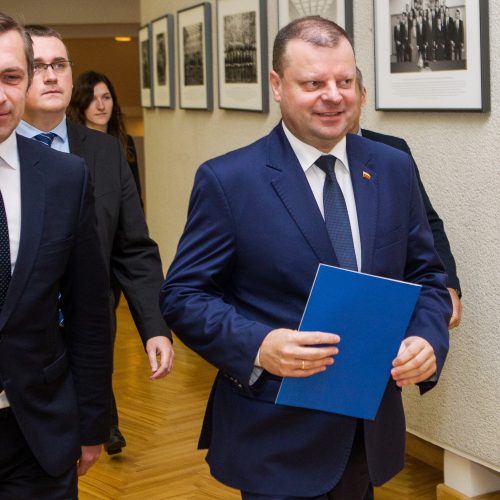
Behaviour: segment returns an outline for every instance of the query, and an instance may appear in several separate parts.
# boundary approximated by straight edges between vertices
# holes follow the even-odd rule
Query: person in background
[[[47,26],[31,25],[25,28],[33,40],[34,60],[33,82],[27,94],[25,112],[17,130],[18,134],[37,140],[42,140],[49,147],[84,158],[88,166],[93,184],[99,239],[106,264],[106,270],[112,284],[118,283],[126,298],[149,360],[151,380],[156,380],[166,376],[172,370],[174,354],[170,331],[161,314],[158,303],[158,295],[163,276],[158,246],[150,237],[137,190],[121,144],[115,137],[66,120],[66,110],[70,102],[73,83],[69,54],[59,34]],[[109,403],[112,407],[112,417],[108,441],[104,444],[108,455],[119,453],[127,443],[118,426],[118,414],[114,395]],[[110,286],[108,294],[109,313],[112,323],[113,343],[116,331],[116,290]]]
[[[451,250],[450,244],[444,228],[443,222],[433,207],[421,180],[419,172],[415,162],[414,161],[415,171],[422,196],[427,216],[428,221],[432,231],[434,240],[434,246],[444,265],[446,271],[448,275],[447,280],[447,286],[452,300],[453,308],[453,312],[449,324],[449,329],[453,329],[460,324],[462,311],[460,282],[457,273],[455,260]],[[363,83],[363,78],[360,69],[356,67],[356,112],[353,117],[352,125],[350,131],[351,133],[360,135],[374,141],[380,142],[396,148],[409,154],[413,159],[410,148],[404,139],[360,128],[360,120],[362,108],[366,102],[366,88]]]
[[[67,116],[71,121],[84,125],[89,128],[110,134],[118,139],[122,145],[126,154],[127,161],[130,166],[142,202],[142,196],[136,149],[132,137],[128,134],[123,119],[122,113],[114,87],[106,75],[93,71],[86,71],[78,76],[74,83],[71,101],[67,110]]]

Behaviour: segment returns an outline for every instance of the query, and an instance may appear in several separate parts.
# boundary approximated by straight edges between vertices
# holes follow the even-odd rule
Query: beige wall
[[[365,112],[365,126],[390,134],[403,135],[411,146],[425,185],[436,209],[444,220],[457,262],[464,293],[464,315],[462,325],[452,333],[449,359],[438,387],[421,399],[414,389],[405,390],[409,429],[429,440],[499,470],[500,363],[500,285],[499,247],[500,227],[500,168],[498,164],[500,119],[498,110],[500,85],[500,31],[493,28],[500,23],[500,2],[490,2],[490,21],[492,89],[492,112],[488,114],[473,113],[375,112],[374,107],[374,63],[372,2],[354,0],[354,35],[359,64],[364,73],[369,96]],[[216,91],[214,112],[174,110],[145,110],[145,144],[147,167],[148,215],[151,232],[160,244],[165,267],[169,264],[185,221],[188,198],[196,168],[205,159],[250,142],[268,132],[279,119],[278,107],[272,102],[270,114],[218,110]],[[174,13],[197,2],[181,0],[141,0],[141,22],[145,23],[166,13]],[[269,37],[272,42],[277,30],[277,1],[270,1],[268,9]],[[215,0],[212,15],[215,35]],[[218,85],[214,68],[215,91]],[[213,54],[216,61],[216,47],[214,43]]]

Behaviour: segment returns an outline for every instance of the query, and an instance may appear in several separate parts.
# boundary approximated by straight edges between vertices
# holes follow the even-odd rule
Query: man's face
[[[8,31],[0,34],[0,143],[6,140],[11,134],[17,126],[20,121],[24,111],[25,102],[28,85],[27,62],[22,37],[15,31]]]
[[[457,20],[460,19],[460,11],[458,10],[456,10],[455,15],[455,17]]]
[[[40,113],[53,113],[63,115],[71,99],[72,87],[72,72],[70,67],[62,73],[55,73],[51,66],[45,70],[35,71],[32,84],[27,95],[26,106],[26,110],[27,114]],[[67,51],[62,41],[55,37],[41,37],[33,36],[34,59],[35,63],[51,63],[68,60],[68,56]]]
[[[295,136],[304,142],[324,152],[329,152],[349,131],[356,112],[356,64],[352,47],[346,39],[341,39],[336,47],[319,47],[301,40],[293,39],[287,45],[284,61],[284,68],[282,77],[272,70],[270,78],[274,99],[279,103],[284,123]]]

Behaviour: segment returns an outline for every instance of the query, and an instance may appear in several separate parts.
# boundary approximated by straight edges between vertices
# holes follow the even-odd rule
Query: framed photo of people
[[[196,109],[213,110],[212,59],[211,34],[211,5],[207,1],[189,8],[178,11],[178,39],[180,108],[187,109]]]
[[[269,108],[267,74],[268,70],[267,21],[266,0],[217,0],[217,7],[219,104],[219,108],[267,112]]]
[[[139,55],[140,77],[141,106],[149,108],[153,107],[152,73],[151,68],[151,24],[147,24],[139,29]]]
[[[172,15],[166,15],[151,22],[152,54],[153,97],[155,107],[175,108],[175,85],[174,42],[174,19]]]
[[[279,13],[278,11],[279,28],[281,28],[293,20],[304,16],[317,15],[333,21],[345,29],[352,38],[353,36],[353,0],[317,0],[313,1],[295,0],[278,0]]]
[[[488,0],[374,0],[375,70],[376,94],[376,110],[490,111],[489,39],[488,30]]]

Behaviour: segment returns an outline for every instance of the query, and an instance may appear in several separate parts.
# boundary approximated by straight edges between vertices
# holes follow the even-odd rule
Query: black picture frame
[[[279,28],[281,28],[294,19],[305,16],[312,15],[319,15],[335,22],[345,29],[353,41],[354,30],[353,29],[353,0],[329,0],[321,2],[304,2],[300,0],[278,0],[278,6],[279,10],[278,15]]]
[[[152,66],[153,98],[155,107],[166,108],[175,108],[175,64],[174,41],[174,15],[168,14],[151,21]]]
[[[265,112],[269,112],[268,65],[267,6],[265,0],[217,0],[217,7],[218,73],[219,108],[224,109]]]
[[[178,37],[179,83],[180,109],[213,110],[213,84],[211,14],[211,5],[207,2],[202,3],[177,12],[178,27],[177,32]]]
[[[387,111],[456,111],[489,112],[491,107],[488,15],[488,0],[462,0],[459,4],[455,0],[452,7],[441,1],[437,5],[438,9],[420,9],[420,2],[404,0],[374,0],[375,73],[376,109]]]
[[[151,58],[152,54],[151,39],[151,23],[140,27],[138,34],[139,48],[139,59],[141,106],[145,108],[154,108],[153,91],[153,80]]]

